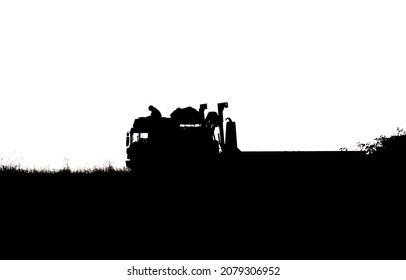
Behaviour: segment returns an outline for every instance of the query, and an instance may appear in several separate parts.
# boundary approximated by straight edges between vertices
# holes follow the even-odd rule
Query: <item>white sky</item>
[[[238,143],[241,150],[337,150],[341,147],[355,148],[357,142],[371,141],[378,135],[395,133],[397,126],[406,128],[405,94],[406,90],[406,1],[348,1],[282,0],[278,1],[238,0],[171,1],[65,0],[0,0],[0,156],[3,164],[9,161],[20,161],[23,166],[61,168],[66,157],[72,167],[91,167],[111,160],[116,166],[123,166],[125,161],[125,135],[136,117],[149,115],[148,105],[155,105],[165,117],[178,107],[193,106],[198,109],[200,103],[209,103],[215,110],[217,102],[230,102],[224,114],[237,122]]]

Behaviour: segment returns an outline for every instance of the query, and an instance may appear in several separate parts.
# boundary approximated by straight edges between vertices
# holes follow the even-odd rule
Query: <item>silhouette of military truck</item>
[[[172,112],[169,118],[161,116],[160,112],[152,106],[148,107],[151,111],[151,116],[146,117],[142,117],[135,119],[133,125],[126,138],[127,155],[126,166],[132,170],[147,170],[152,171],[158,169],[173,168],[174,166],[191,167],[212,162],[226,154],[234,154],[240,152],[237,147],[236,124],[228,117],[226,121],[226,132],[224,128],[223,110],[228,107],[228,102],[218,103],[218,112],[211,111],[206,115],[207,104],[201,104],[199,110],[190,107],[184,108],[179,108]]]
[[[223,120],[223,110],[228,107],[228,102],[217,104],[218,112],[212,111],[206,114],[207,104],[201,104],[199,110],[189,107],[183,109],[179,108],[172,112],[169,118],[163,117],[155,107],[150,106],[151,116],[135,118],[133,126],[127,134],[127,158],[126,163],[127,167],[142,174],[161,174],[165,171],[175,175],[190,173],[195,174],[211,173],[207,178],[213,178],[214,173],[219,178],[229,178],[235,176],[249,180],[255,178],[260,181],[278,176],[282,178],[290,178],[292,174],[304,178],[310,174],[317,174],[318,178],[331,178],[343,173],[356,173],[359,168],[365,165],[365,152],[357,151],[240,151],[237,146],[236,124],[230,119]]]

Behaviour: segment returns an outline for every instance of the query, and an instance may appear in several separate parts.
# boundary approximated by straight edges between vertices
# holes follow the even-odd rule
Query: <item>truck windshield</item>
[[[134,133],[132,138],[133,140],[133,142],[146,142],[148,138],[148,133]]]

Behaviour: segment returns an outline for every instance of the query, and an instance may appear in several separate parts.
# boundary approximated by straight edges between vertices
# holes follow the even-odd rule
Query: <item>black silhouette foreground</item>
[[[404,217],[403,172],[404,164],[393,156],[370,157],[367,152],[247,152],[238,150],[235,126],[222,132],[220,126],[222,116],[217,111],[204,116],[205,104],[198,109],[175,110],[170,118],[152,116],[135,120],[132,130],[128,137],[129,165],[134,171],[83,173],[64,172],[51,174],[8,172],[0,173],[2,226],[1,258],[6,259],[406,259],[403,223]],[[161,133],[169,141],[161,143],[159,139],[150,140]],[[402,135],[392,147],[404,147]],[[160,146],[177,148],[169,151],[151,149]],[[201,153],[195,144],[205,145],[205,153]],[[184,137],[192,142],[176,143]],[[175,152],[186,147],[188,152]],[[234,148],[227,151],[227,142]],[[399,155],[392,148],[390,155]],[[154,157],[149,159],[150,151]]]

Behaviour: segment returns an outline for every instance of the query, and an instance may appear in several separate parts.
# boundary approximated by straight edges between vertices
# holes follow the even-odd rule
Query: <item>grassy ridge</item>
[[[320,153],[247,153],[242,156],[216,162],[200,162],[198,166],[175,161],[161,170],[155,164],[144,173],[114,168],[110,165],[73,171],[67,166],[61,170],[26,170],[15,164],[0,165],[0,212],[2,216],[2,245],[0,258],[13,259],[233,259],[377,259],[397,258],[406,259],[406,244],[404,240],[404,162],[389,156],[355,158],[344,153]],[[392,257],[393,247],[401,254]]]
[[[152,170],[147,178],[125,170],[106,167],[75,171],[68,169],[56,171],[42,170],[36,171],[7,166],[0,171],[1,197],[0,212],[4,213],[2,223],[4,244],[0,253],[0,258],[45,259],[198,259],[202,258],[215,259],[253,258],[284,259],[386,258],[391,248],[398,248],[402,252],[406,252],[406,246],[398,245],[404,235],[400,228],[403,224],[403,204],[401,187],[388,181],[389,171],[377,177],[379,169],[369,169],[376,164],[364,165],[364,161],[342,160],[338,162],[334,157],[287,161],[267,155],[249,155],[248,159],[224,162],[216,166],[190,169],[191,174],[173,165],[169,174],[158,170]],[[373,247],[369,241],[372,237]]]
[[[121,168],[117,168],[109,163],[102,166],[98,166],[91,168],[83,168],[74,170],[67,166],[61,169],[44,169],[46,168],[38,169],[34,168],[30,169],[22,168],[20,164],[13,163],[7,164],[3,164],[2,165],[0,161],[0,173],[19,174],[21,175],[26,174],[65,174],[69,173],[78,174],[92,174],[104,172],[103,173],[109,172],[112,173],[125,173],[130,171],[126,167]]]

